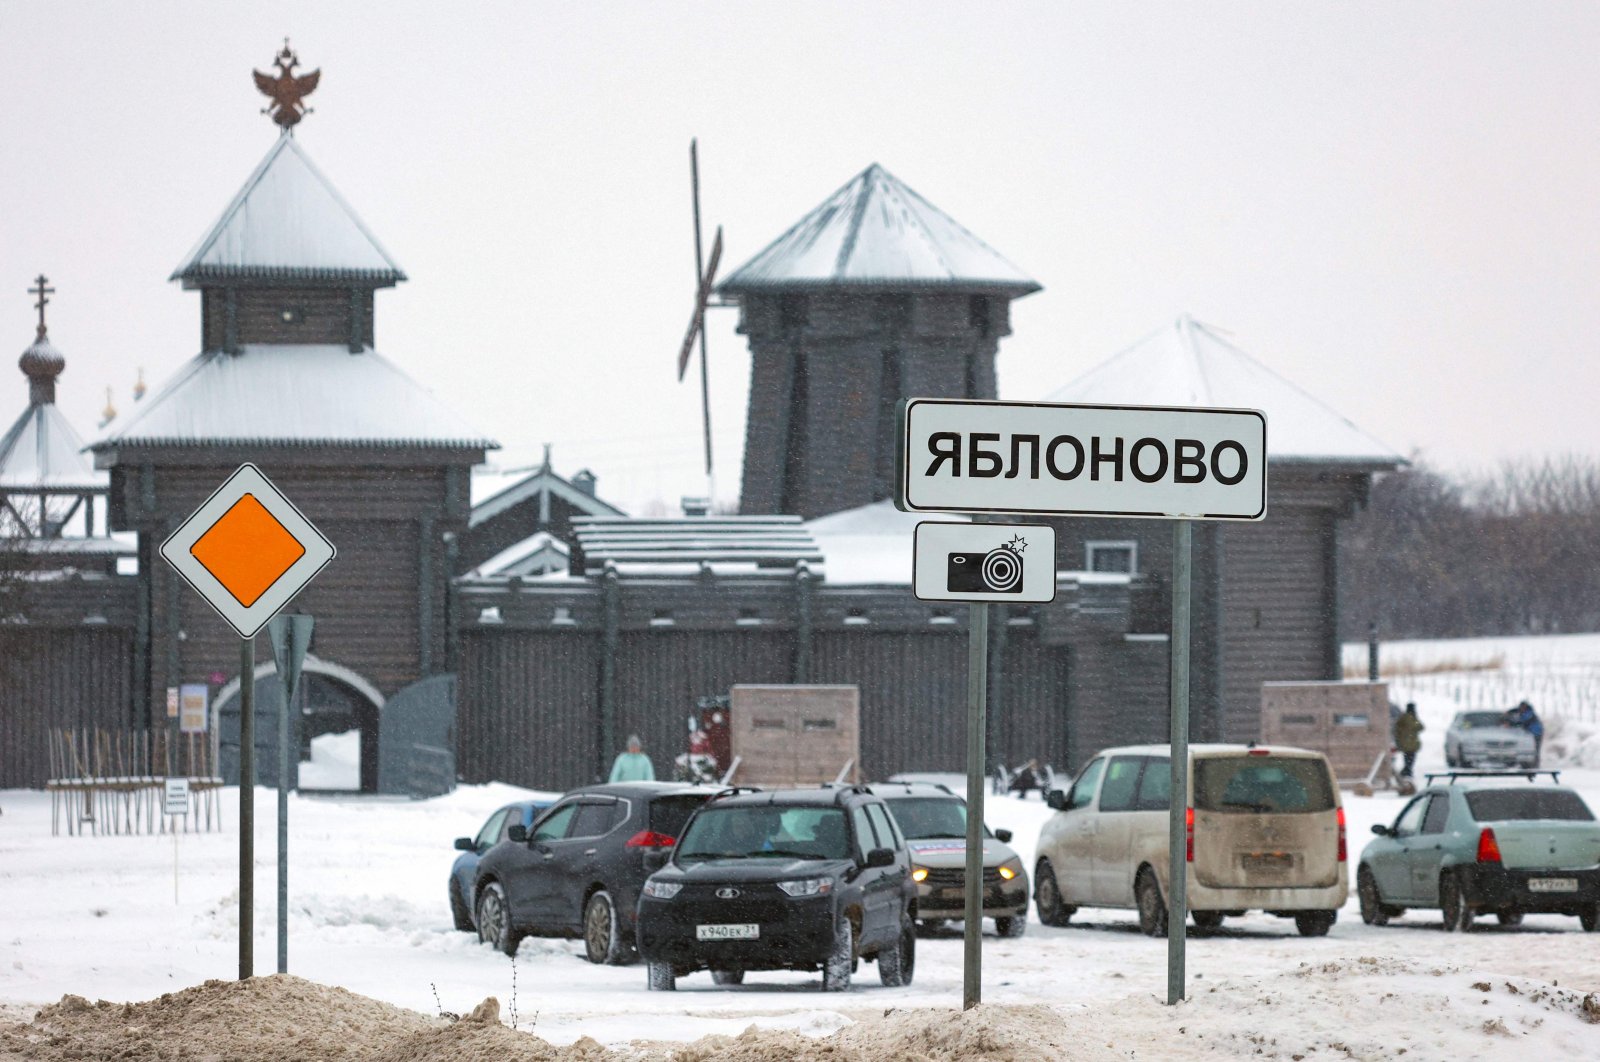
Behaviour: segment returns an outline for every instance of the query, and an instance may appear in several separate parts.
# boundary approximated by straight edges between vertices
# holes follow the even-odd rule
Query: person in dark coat
[[[1032,790],[1042,789],[1036,760],[1030,759],[1026,764],[1022,766],[1012,778],[1008,787],[1010,791],[1014,792],[1022,799],[1026,799],[1028,792]]]
[[[1535,740],[1535,767],[1539,766],[1542,748],[1542,738],[1545,730],[1542,722],[1528,701],[1524,700],[1506,712],[1506,721],[1508,725],[1526,730]]]
[[[1409,702],[1406,706],[1405,710],[1395,722],[1394,727],[1395,747],[1401,752],[1403,759],[1401,778],[1411,779],[1413,772],[1414,762],[1420,749],[1420,734],[1426,728],[1417,715],[1415,702]]]

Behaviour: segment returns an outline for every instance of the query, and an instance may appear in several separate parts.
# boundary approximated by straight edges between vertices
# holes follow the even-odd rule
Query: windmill
[[[691,174],[697,292],[691,321],[679,352],[677,367],[678,381],[683,381],[697,336],[699,341],[704,437],[704,450],[707,481],[707,506],[715,503],[715,491],[709,398],[709,384],[706,337],[704,323],[722,250],[722,229],[717,227],[711,250],[709,265],[703,265],[697,146],[697,140],[692,138],[690,148]]]

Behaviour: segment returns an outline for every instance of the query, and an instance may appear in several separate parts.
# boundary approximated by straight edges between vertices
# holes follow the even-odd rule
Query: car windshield
[[[848,857],[849,846],[846,819],[842,810],[834,807],[784,807],[758,805],[704,809],[692,819],[676,849],[676,861],[685,865],[714,859],[773,858],[844,859]]]
[[[966,805],[961,799],[952,797],[895,798],[888,801],[890,809],[907,840],[943,838],[964,838],[966,833]]]
[[[1200,810],[1230,813],[1299,813],[1328,811],[1334,808],[1334,795],[1329,770],[1322,760],[1298,757],[1242,755],[1238,756],[1197,758],[1195,762],[1195,806]]]
[[[1500,727],[1505,721],[1503,713],[1490,711],[1477,711],[1473,712],[1464,712],[1457,715],[1454,725],[1457,729],[1466,730]]]
[[[1566,790],[1529,788],[1483,789],[1468,793],[1466,799],[1474,819],[1479,822],[1494,822],[1540,820],[1593,821],[1595,817],[1578,793]]]

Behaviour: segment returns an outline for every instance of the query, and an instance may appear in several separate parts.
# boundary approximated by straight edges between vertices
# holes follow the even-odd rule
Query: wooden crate
[[[812,785],[835,780],[848,765],[845,781],[859,781],[859,688],[853,685],[734,685],[730,692],[730,725],[731,753],[739,763],[734,783],[771,787]]]
[[[1262,742],[1318,750],[1327,756],[1338,780],[1352,783],[1366,779],[1376,760],[1391,748],[1391,728],[1387,684],[1364,682],[1267,682],[1262,687]]]

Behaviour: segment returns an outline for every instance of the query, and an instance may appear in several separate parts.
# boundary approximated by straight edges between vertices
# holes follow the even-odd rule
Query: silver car
[[[1494,710],[1458,711],[1445,735],[1446,763],[1453,768],[1466,768],[1499,766],[1529,768],[1536,766],[1537,758],[1535,739],[1526,730],[1508,725],[1503,712]]]

